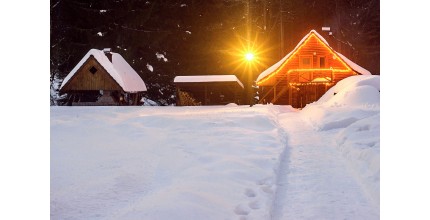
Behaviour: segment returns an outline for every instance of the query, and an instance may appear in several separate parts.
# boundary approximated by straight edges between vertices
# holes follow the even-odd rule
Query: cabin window
[[[300,59],[299,64],[300,68],[312,68],[313,64],[312,56],[300,56]]]
[[[325,57],[319,57],[319,67],[321,68],[325,68],[326,66],[326,61]]]
[[[303,58],[302,60],[302,64],[305,65],[310,65],[310,58]]]
[[[93,74],[94,74],[98,71],[97,68],[96,68],[93,66],[92,66],[89,71]]]

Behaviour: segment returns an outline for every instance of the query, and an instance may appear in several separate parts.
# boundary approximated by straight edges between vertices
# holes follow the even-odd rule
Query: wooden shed
[[[303,108],[306,104],[311,103],[319,99],[325,92],[339,81],[347,77],[358,74],[365,75],[372,75],[369,71],[356,64],[341,54],[332,49],[324,38],[313,29],[302,39],[294,49],[278,62],[261,73],[257,78],[256,83],[259,88],[259,103],[269,103],[285,105],[291,105],[296,108]]]
[[[195,75],[191,76],[176,76],[174,80],[176,87],[176,102],[177,106],[190,105],[224,105],[230,103],[240,104],[239,101],[243,92],[244,86],[235,75]]]
[[[72,70],[64,79],[60,88],[60,93],[68,93],[68,105],[138,105],[141,99],[143,92],[147,91],[146,85],[142,79],[137,73],[124,59],[120,54],[111,52],[110,49],[99,50],[97,49],[91,49]]]

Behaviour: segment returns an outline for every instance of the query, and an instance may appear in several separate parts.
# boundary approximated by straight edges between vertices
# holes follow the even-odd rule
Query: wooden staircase
[[[290,86],[284,86],[286,87],[282,87],[281,91],[280,91],[276,94],[271,101],[271,103],[275,103],[277,101],[288,91],[289,87]]]
[[[288,75],[286,75],[281,78],[277,80],[276,84],[271,87],[267,92],[265,92],[264,96],[259,99],[258,104],[264,104],[264,100],[267,98],[268,98],[269,94],[271,94],[275,93],[274,97],[271,99],[270,103],[274,103],[280,99],[288,90],[289,89],[289,85],[287,83],[285,86],[284,85],[280,91],[276,91],[275,88],[277,88],[279,84],[288,78]],[[287,101],[286,103],[289,101],[287,100],[285,101]]]

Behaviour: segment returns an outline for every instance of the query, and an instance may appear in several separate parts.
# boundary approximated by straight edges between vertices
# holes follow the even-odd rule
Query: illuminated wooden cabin
[[[120,54],[111,52],[110,49],[99,50],[95,49],[91,49],[72,70],[64,79],[60,88],[60,93],[68,93],[68,105],[139,105],[143,92],[147,91],[146,85],[140,76],[136,72],[124,59]]]
[[[192,76],[176,76],[174,80],[176,87],[176,106],[199,105],[224,105],[230,103],[240,104],[239,100],[243,92],[244,86],[235,75],[196,75]]]
[[[365,75],[372,75],[369,71],[354,63],[341,54],[333,50],[325,39],[314,30],[312,30],[303,38],[293,50],[278,62],[261,73],[255,82],[259,87],[259,103],[269,103],[285,105],[291,105],[296,108],[303,108],[306,104],[311,103],[319,99],[325,92],[339,81],[347,77],[358,74]]]

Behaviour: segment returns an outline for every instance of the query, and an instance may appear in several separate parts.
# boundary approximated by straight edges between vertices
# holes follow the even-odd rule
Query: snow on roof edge
[[[237,82],[243,89],[244,87],[244,86],[242,82],[235,76],[237,75],[192,75],[190,76],[176,76],[174,79],[174,83],[178,83],[195,82]]]
[[[335,51],[338,56],[349,66],[355,71],[361,74],[362,75],[372,75],[371,72],[355,63],[347,58],[347,57],[340,53],[336,51]]]

